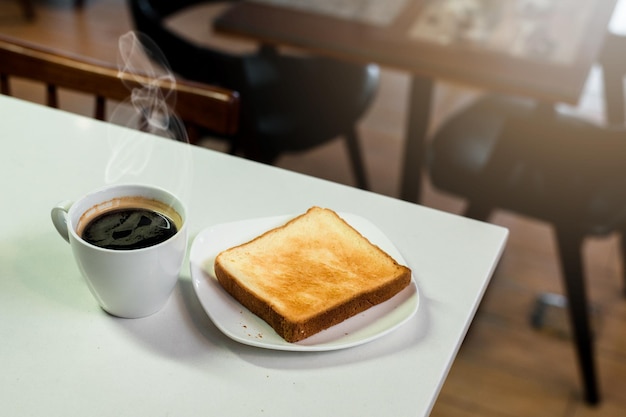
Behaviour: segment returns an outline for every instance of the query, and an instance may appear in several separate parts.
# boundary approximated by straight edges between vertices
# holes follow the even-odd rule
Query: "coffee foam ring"
[[[183,221],[181,216],[171,205],[158,200],[140,196],[124,196],[122,197],[117,197],[95,205],[85,211],[80,217],[76,227],[77,234],[81,236],[87,224],[99,215],[115,210],[133,208],[140,208],[152,210],[164,215],[171,219],[179,231],[183,225]]]

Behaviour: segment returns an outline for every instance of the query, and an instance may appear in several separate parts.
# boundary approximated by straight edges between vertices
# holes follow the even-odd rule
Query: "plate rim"
[[[215,257],[208,255],[198,259],[201,255],[196,255],[199,246],[203,244],[202,240],[219,229],[225,229],[250,225],[256,226],[258,231],[250,231],[247,237],[238,238],[236,244],[223,244],[224,248],[215,249],[215,256],[222,250],[235,245],[244,243],[264,232],[285,223],[300,214],[288,214],[244,219],[214,224],[203,228],[194,238],[190,248],[189,265],[193,287],[202,307],[214,325],[225,335],[238,343],[264,349],[288,351],[325,351],[345,349],[367,343],[383,336],[395,330],[411,319],[418,312],[421,296],[412,270],[411,280],[408,286],[388,300],[375,306],[332,327],[340,326],[359,316],[367,316],[368,311],[374,312],[376,308],[393,307],[391,311],[381,315],[380,318],[388,317],[396,308],[409,306],[410,310],[389,326],[372,334],[343,342],[337,341],[314,344],[304,344],[309,338],[293,343],[287,342],[274,331],[270,326],[227,293],[219,284],[216,277],[205,269],[204,265]],[[229,301],[224,302],[230,310],[229,304],[235,305],[242,315],[253,316],[256,323],[278,339],[278,343],[265,340],[248,334],[249,338],[238,335],[216,317],[216,311],[204,295],[205,291],[222,292],[213,295],[212,301],[225,296]],[[359,215],[346,212],[336,212],[339,216],[373,243],[388,253],[400,264],[406,265],[406,262],[393,242],[374,223]],[[359,223],[369,228],[370,234],[377,234],[373,240],[352,223]],[[249,323],[243,317],[239,323],[245,328]],[[405,299],[402,302],[397,299],[401,293]],[[374,323],[362,326],[365,330]],[[377,239],[385,239],[385,242],[373,241]],[[385,249],[380,246],[390,246]]]

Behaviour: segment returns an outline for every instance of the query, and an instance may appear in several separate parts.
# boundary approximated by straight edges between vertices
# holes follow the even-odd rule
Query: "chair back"
[[[178,1],[166,0],[129,0],[129,8],[132,21],[136,30],[150,38],[152,42],[143,45],[148,51],[156,45],[168,59],[173,70],[184,78],[192,80],[199,80],[213,84],[235,89],[243,94],[246,83],[246,78],[244,64],[242,56],[225,51],[203,45],[199,45],[184,37],[169,28],[166,21],[168,17],[182,10],[196,5],[214,2],[216,0],[182,0]]]
[[[203,44],[186,35],[183,27],[175,28],[168,17],[178,13],[184,8],[211,2],[216,0],[128,0],[133,28],[151,41],[142,45],[150,56],[153,49],[158,49],[166,58],[174,72],[184,78],[222,86],[240,92],[242,99],[239,134],[222,138],[230,141],[230,152],[265,163],[274,163],[280,154],[288,152],[302,152],[341,137],[345,139],[357,184],[360,188],[367,188],[364,165],[355,125],[365,112],[376,92],[379,79],[379,68],[373,64],[363,65],[304,54],[284,53],[275,46],[261,43],[257,49],[240,53],[216,46]]]
[[[0,36],[0,94],[11,95],[11,77],[19,78],[39,82],[46,85],[46,105],[57,108],[59,105],[58,90],[63,89],[90,94],[95,98],[94,118],[105,120],[106,100],[122,101],[130,97],[131,89],[147,85],[174,92],[176,97],[174,111],[188,127],[195,127],[222,135],[232,135],[238,130],[239,104],[239,93],[227,89],[206,84],[182,80],[158,79],[142,74],[133,74],[120,71],[112,65],[56,51],[4,36]]]

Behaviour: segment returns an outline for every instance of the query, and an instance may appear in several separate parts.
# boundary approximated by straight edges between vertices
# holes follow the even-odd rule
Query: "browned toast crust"
[[[281,313],[272,300],[264,299],[234,276],[222,265],[221,254],[215,259],[214,270],[217,278],[222,287],[238,301],[252,312],[264,320],[282,337],[289,342],[296,342],[309,337],[389,299],[409,285],[411,278],[410,268],[400,265],[381,249],[373,245],[357,232],[360,240],[359,244],[369,245],[368,250],[373,250],[377,257],[371,261],[383,263],[386,275],[375,285],[369,285],[362,290],[348,298],[339,295],[337,303],[331,297],[326,306],[305,317],[293,314],[291,318],[286,314]],[[246,247],[274,233],[278,233],[308,213],[312,210],[329,210],[325,209],[313,208],[306,213],[291,220],[285,224],[267,232],[246,243],[227,250],[221,253]],[[354,231],[354,229],[341,218],[337,216],[347,227]],[[324,279],[324,273],[314,279]],[[270,276],[272,271],[267,271]]]

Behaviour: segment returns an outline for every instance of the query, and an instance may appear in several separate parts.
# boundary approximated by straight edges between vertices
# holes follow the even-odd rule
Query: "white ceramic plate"
[[[215,257],[223,250],[248,241],[266,231],[283,224],[295,216],[276,216],[215,225],[200,232],[193,241],[190,253],[190,266],[193,285],[200,302],[214,324],[226,335],[234,340],[244,344],[268,349],[298,351],[320,351],[342,349],[362,344],[378,338],[392,331],[412,317],[418,309],[419,299],[417,288],[413,276],[410,285],[390,299],[315,335],[296,343],[289,343],[281,337],[264,321],[244,307],[224,290],[215,277],[213,267]],[[405,261],[392,243],[377,227],[362,217],[346,213],[339,213],[341,217],[371,241],[385,251],[399,263],[406,265]]]

